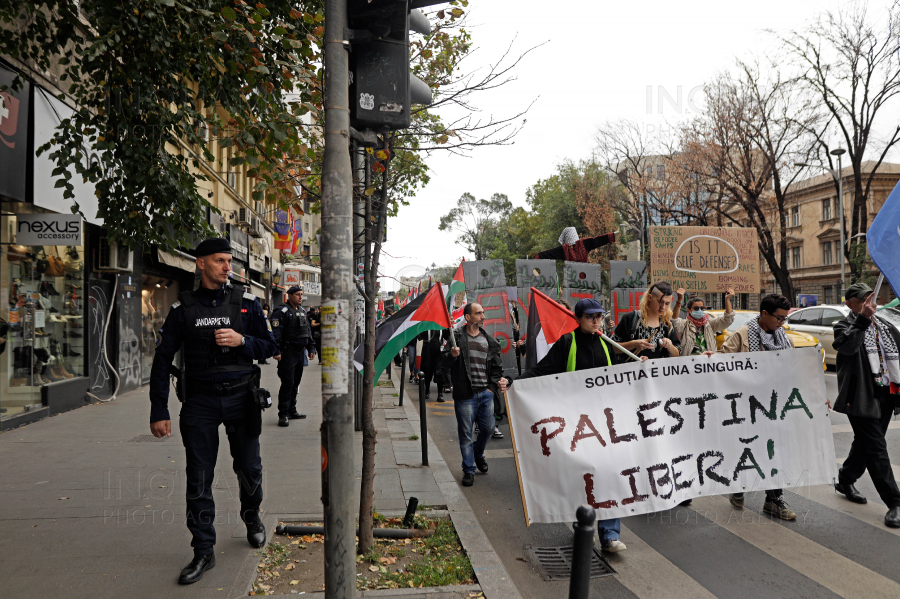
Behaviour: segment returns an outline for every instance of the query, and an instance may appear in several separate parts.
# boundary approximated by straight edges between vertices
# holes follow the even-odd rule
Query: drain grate
[[[138,435],[129,440],[129,442],[156,442],[165,441],[166,437],[157,438],[152,435],[148,434]]]
[[[529,560],[537,569],[542,579],[546,581],[569,581],[571,574],[572,546],[540,547],[525,546],[525,551]],[[596,549],[593,549],[591,559],[591,578],[598,578],[613,575],[615,571]]]

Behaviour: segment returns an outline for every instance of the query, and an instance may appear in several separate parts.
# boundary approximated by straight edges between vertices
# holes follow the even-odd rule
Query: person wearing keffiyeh
[[[703,299],[696,295],[689,298],[686,304],[687,318],[677,318],[673,320],[675,330],[681,340],[680,349],[680,356],[699,355],[710,355],[717,352],[716,336],[717,332],[724,330],[734,322],[734,312],[732,308],[731,299],[736,293],[730,287],[726,290],[725,299],[725,313],[721,317],[713,318],[706,310]],[[677,290],[679,305],[685,291],[681,288]]]
[[[721,352],[730,353],[765,351],[776,351],[793,349],[793,345],[782,327],[791,307],[790,302],[786,297],[778,294],[772,294],[763,298],[760,305],[760,315],[735,331],[724,343]],[[796,513],[789,508],[783,497],[783,489],[766,490],[766,499],[763,507],[763,511],[785,520],[796,520]],[[729,499],[733,507],[740,510],[744,509],[744,493],[733,493]]]
[[[886,526],[900,529],[900,490],[894,477],[885,437],[892,416],[900,407],[900,358],[897,353],[900,342],[900,331],[876,315],[875,295],[866,283],[855,283],[845,290],[845,302],[852,313],[833,325],[835,335],[833,345],[837,352],[836,362],[838,385],[838,395],[834,407],[835,411],[847,414],[854,435],[849,454],[839,471],[835,489],[849,500],[858,503],[866,503],[866,499],[853,485],[867,469],[882,501],[889,509],[885,517]]]

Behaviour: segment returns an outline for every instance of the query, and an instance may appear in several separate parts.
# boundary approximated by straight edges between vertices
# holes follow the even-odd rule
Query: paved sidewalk
[[[146,387],[123,395],[114,402],[87,406],[0,435],[0,575],[4,578],[2,596],[67,597],[145,597],[238,598],[248,594],[259,558],[246,542],[244,525],[240,521],[238,491],[224,430],[220,428],[220,447],[213,489],[217,507],[217,564],[199,583],[184,588],[176,583],[179,570],[191,559],[190,535],[184,524],[184,452],[178,432],[178,404],[172,393],[173,437],[158,441],[149,435],[149,400]],[[421,467],[420,442],[408,438],[420,434],[418,414],[410,404],[398,409],[394,387],[377,388],[375,422],[378,431],[375,509],[389,515],[402,512],[410,495],[418,498],[421,504],[449,510],[482,588],[488,598],[514,598],[519,596],[435,445],[429,442],[430,467]],[[264,473],[264,519],[270,539],[277,520],[304,520],[321,518],[320,434],[321,412],[319,366],[308,366],[300,390],[300,409],[309,417],[279,429],[275,409],[264,413],[261,442]],[[455,596],[454,590],[448,588],[366,596],[405,598]],[[274,365],[263,366],[263,383],[275,394],[279,385]],[[357,493],[361,458],[361,433],[354,448],[357,469]]]

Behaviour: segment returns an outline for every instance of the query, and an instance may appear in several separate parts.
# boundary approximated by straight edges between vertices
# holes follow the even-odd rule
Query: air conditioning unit
[[[219,172],[220,175],[223,175],[226,183],[229,187],[234,188],[236,187],[236,178],[237,172]]]
[[[251,224],[252,214],[250,208],[240,207],[237,212],[237,225],[245,225],[249,226]]]
[[[101,237],[97,254],[97,263],[96,270],[100,271],[129,272],[133,272],[133,251],[128,247],[118,244],[109,242],[107,237]]]
[[[262,221],[257,217],[253,215],[251,222],[249,233],[250,237],[261,238],[265,236],[265,230],[262,224]]]
[[[256,213],[261,217],[265,218],[267,210],[266,209],[265,202],[260,201],[256,201],[254,204]]]

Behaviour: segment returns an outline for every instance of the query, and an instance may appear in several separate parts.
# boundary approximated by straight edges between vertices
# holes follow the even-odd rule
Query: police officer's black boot
[[[190,563],[181,571],[178,582],[183,585],[192,584],[200,580],[205,572],[215,566],[215,553],[208,554],[196,554]]]
[[[286,427],[289,426],[289,420],[287,416],[280,416],[278,422],[278,426],[282,427]]]
[[[247,530],[247,539],[250,545],[255,548],[261,548],[265,546],[266,542],[266,534],[264,526],[258,514],[253,514],[252,516],[248,516],[245,523]]]
[[[304,419],[306,418],[306,414],[300,413],[295,410],[293,413],[289,414],[288,418],[291,420]]]

